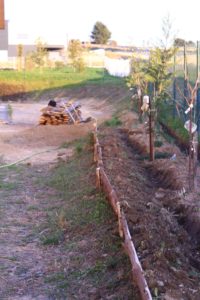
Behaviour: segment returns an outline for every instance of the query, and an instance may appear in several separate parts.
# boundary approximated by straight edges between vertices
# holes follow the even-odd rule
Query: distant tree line
[[[184,45],[189,46],[195,46],[195,43],[194,42],[190,40],[191,41],[187,41],[181,38],[176,38],[174,41],[174,46],[177,47],[183,47]]]

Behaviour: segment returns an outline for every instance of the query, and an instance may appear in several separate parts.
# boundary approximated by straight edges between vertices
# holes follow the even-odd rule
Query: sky
[[[71,39],[79,39],[82,41],[89,41],[94,24],[99,21],[105,24],[112,34],[111,39],[117,41],[118,45],[125,45],[146,46],[158,43],[162,36],[162,22],[168,15],[173,28],[172,31],[175,36],[181,38],[194,41],[200,40],[200,27],[198,23],[200,15],[199,8],[200,4],[199,0],[192,0],[185,2],[182,0],[117,0],[38,0],[4,0],[5,4],[5,17],[9,22],[9,44],[24,44],[35,43],[36,39],[40,37],[47,43],[52,44],[66,44]]]

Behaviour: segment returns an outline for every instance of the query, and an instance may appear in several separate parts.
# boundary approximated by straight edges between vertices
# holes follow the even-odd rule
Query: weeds
[[[48,233],[42,236],[42,243],[46,245],[49,244],[58,244],[63,238],[63,232],[68,228],[88,226],[90,224],[96,225],[101,223],[111,215],[111,210],[105,198],[101,193],[97,193],[94,187],[94,183],[92,182],[88,173],[93,172],[91,173],[95,174],[94,166],[91,166],[91,171],[88,167],[92,159],[91,154],[85,151],[82,153],[83,150],[90,141],[90,137],[87,138],[79,140],[74,143],[74,147],[76,147],[76,153],[73,159],[66,164],[60,164],[55,170],[47,184],[57,189],[63,202],[63,203],[60,209],[52,210],[48,213],[48,221],[46,225],[49,228]]]
[[[112,119],[105,121],[105,125],[109,127],[114,127],[122,125],[122,123],[120,119],[117,118],[119,117],[112,117]]]
[[[159,140],[155,140],[154,145],[156,147],[161,147],[163,144],[163,142]]]
[[[87,68],[82,72],[74,72],[72,68],[68,67],[56,69],[49,68],[45,68],[41,73],[36,70],[30,70],[17,71],[13,70],[9,71],[3,70],[0,71],[0,78],[2,85],[0,96],[11,95],[9,94],[24,92],[37,91],[37,95],[35,92],[35,98],[36,102],[39,97],[44,89],[48,89],[64,87],[75,87],[83,86],[89,83],[89,84],[102,85],[103,82],[104,85],[121,85],[125,86],[125,82],[123,78],[118,78],[111,76],[106,72],[103,69]]]
[[[57,231],[52,232],[47,235],[42,237],[41,240],[43,245],[58,245],[63,238],[63,232],[61,230],[57,230]]]
[[[17,187],[17,183],[15,182],[0,182],[0,189],[10,191],[11,190],[15,190]]]

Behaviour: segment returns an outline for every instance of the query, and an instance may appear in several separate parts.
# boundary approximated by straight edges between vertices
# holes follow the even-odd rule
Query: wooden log
[[[40,117],[39,121],[39,125],[56,125],[69,124],[70,122],[69,117],[70,116],[65,113],[64,114],[59,112],[44,112]]]
[[[107,197],[110,202],[111,206],[112,206],[115,213],[118,217],[118,211],[117,206],[118,198],[116,194],[116,193],[112,187],[108,178],[103,168],[101,166],[99,171],[100,173],[100,180],[104,191]]]
[[[142,300],[152,300],[152,297],[145,278],[144,276],[144,272],[141,265],[136,252],[130,233],[126,219],[124,214],[122,210],[121,217],[122,227],[124,234],[125,241],[124,244],[130,259],[132,267],[133,278],[134,280],[137,284],[139,288]]]
[[[39,125],[46,125],[46,120],[44,121],[39,121]]]

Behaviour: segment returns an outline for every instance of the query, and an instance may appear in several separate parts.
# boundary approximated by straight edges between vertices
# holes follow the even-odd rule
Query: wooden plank
[[[110,202],[111,206],[112,206],[115,213],[118,217],[118,210],[117,205],[118,199],[116,193],[112,187],[108,178],[103,168],[101,166],[99,171],[100,173],[100,180],[103,187],[103,189],[107,197]]]
[[[132,240],[128,226],[128,225],[124,214],[122,210],[122,215],[121,220],[122,224],[122,228],[124,232],[124,236],[125,240],[124,244],[130,259],[132,267],[132,271],[134,280],[137,284],[139,288],[142,299],[143,300],[152,300],[152,297],[145,278],[144,276],[144,272],[142,269],[140,262],[138,258],[137,253]]]

